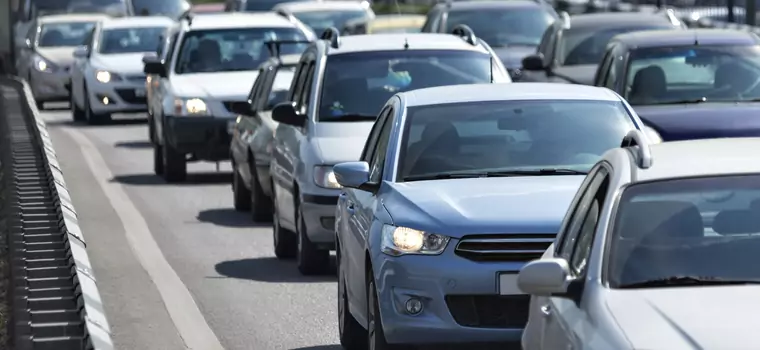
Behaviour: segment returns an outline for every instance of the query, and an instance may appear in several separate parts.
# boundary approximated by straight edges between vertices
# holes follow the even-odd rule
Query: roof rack
[[[642,169],[647,169],[651,167],[652,163],[652,157],[648,140],[641,130],[636,129],[628,132],[623,139],[621,147],[628,148],[635,152],[635,157],[637,162],[637,166]]]
[[[313,41],[301,40],[271,40],[273,41],[268,41],[264,43],[267,47],[270,53],[270,56],[275,57],[279,59],[281,55],[281,51],[280,49],[282,45],[287,44],[308,44]]]
[[[330,47],[331,47],[336,49],[340,47],[340,33],[338,29],[334,27],[329,27],[324,31],[320,37],[321,40],[326,40],[330,42]]]
[[[477,38],[474,33],[474,32],[469,26],[462,24],[456,26],[452,29],[451,34],[455,35],[460,37],[468,43],[472,45],[477,45]]]

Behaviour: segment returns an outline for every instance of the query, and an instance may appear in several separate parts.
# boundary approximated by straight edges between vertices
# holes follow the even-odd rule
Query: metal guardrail
[[[28,85],[24,81],[9,77],[0,78],[0,234],[7,242],[7,252],[10,263],[10,296],[12,304],[10,326],[12,350],[109,350],[114,348],[105,314],[74,208],[44,122],[40,117]]]

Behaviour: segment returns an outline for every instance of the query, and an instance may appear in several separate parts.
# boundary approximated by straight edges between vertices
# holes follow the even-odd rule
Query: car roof
[[[627,33],[621,34],[614,37],[611,41],[627,46],[641,48],[649,47],[680,46],[693,45],[697,43],[700,45],[750,45],[757,44],[760,40],[755,34],[736,30],[722,29],[691,29],[689,30],[651,30]]]
[[[700,176],[715,176],[733,174],[760,173],[760,159],[756,150],[760,148],[760,138],[718,138],[667,142],[649,145],[652,159],[651,167],[644,169],[633,166],[633,182],[649,181]]]
[[[621,101],[620,97],[609,89],[597,87],[571,84],[549,83],[529,83],[502,83],[453,85],[427,88],[401,93],[401,98],[405,100],[407,107],[437,104],[492,101],[509,100],[555,100],[559,99],[582,100]]]
[[[162,26],[163,27],[169,27],[176,23],[175,21],[167,17],[161,16],[137,16],[133,17],[124,17],[109,19],[102,22],[102,29],[119,28],[129,28],[152,27]]]
[[[515,8],[538,7],[543,6],[540,2],[532,0],[511,0],[507,1],[501,0],[502,1],[486,0],[477,0],[473,1],[459,1],[448,4],[444,4],[444,6],[448,6],[450,12],[458,11],[477,10],[501,8]]]
[[[286,18],[273,12],[223,12],[221,13],[206,13],[193,16],[190,25],[190,30],[222,29],[235,28],[254,28],[258,27],[265,28],[276,28],[281,27],[283,28],[296,27],[295,24]]]
[[[340,36],[340,48],[330,48],[328,55],[356,52],[408,50],[448,50],[469,51],[489,53],[482,45],[472,45],[464,41],[461,37],[451,34],[425,33],[393,33],[391,34],[373,34]],[[404,47],[408,43],[408,48]]]
[[[111,19],[111,16],[103,14],[62,14],[58,15],[50,15],[39,17],[37,21],[41,24],[58,23],[83,22],[87,22],[100,21]]]
[[[590,29],[595,30],[605,28],[614,28],[634,26],[655,25],[662,25],[665,27],[675,27],[665,14],[653,13],[642,13],[638,12],[630,13],[617,12],[615,13],[599,13],[574,15],[570,17],[570,29]]]
[[[306,12],[313,11],[336,10],[367,10],[368,6],[368,3],[356,1],[350,1],[333,0],[329,1],[303,1],[287,2],[281,3],[275,6],[274,9],[281,9],[290,12]]]

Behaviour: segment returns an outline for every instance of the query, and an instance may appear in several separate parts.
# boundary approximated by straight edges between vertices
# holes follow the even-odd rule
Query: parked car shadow
[[[241,212],[237,211],[233,208],[217,208],[215,209],[208,209],[199,212],[196,218],[199,222],[209,223],[220,226],[240,228],[247,227],[266,227],[271,226],[271,224],[265,223],[259,223],[253,222],[249,213]]]
[[[118,142],[114,144],[114,147],[120,148],[143,149],[152,148],[153,144],[148,140],[136,140],[132,141],[124,141]]]
[[[168,183],[160,177],[153,174],[140,174],[118,175],[113,177],[110,181],[117,182],[127,185],[144,186],[166,185],[173,186],[186,186],[201,185],[216,184],[231,183],[232,179],[232,176],[230,172],[197,173],[187,173],[187,177],[186,181],[177,183]]]
[[[296,266],[295,261],[287,261],[278,259],[275,257],[263,257],[259,258],[255,258],[225,261],[215,265],[216,272],[223,276],[231,278],[244,279],[272,283],[309,283],[332,282],[337,280],[335,272],[335,260],[332,256],[331,263],[331,270],[328,274],[320,276],[305,276],[301,275]]]

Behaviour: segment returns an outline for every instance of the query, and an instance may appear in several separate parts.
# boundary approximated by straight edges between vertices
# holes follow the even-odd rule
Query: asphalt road
[[[230,164],[221,163],[221,171],[217,172],[214,164],[198,163],[190,165],[188,183],[168,185],[152,172],[152,149],[147,139],[145,118],[126,120],[118,117],[114,124],[102,126],[89,126],[73,123],[68,109],[43,111],[78,214],[116,345],[119,349],[166,350],[191,348],[201,350],[217,348],[255,350],[293,349],[338,350],[335,276],[305,278],[298,273],[294,263],[278,261],[273,255],[271,226],[256,226],[245,213],[236,213],[232,207]]]

